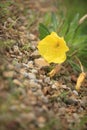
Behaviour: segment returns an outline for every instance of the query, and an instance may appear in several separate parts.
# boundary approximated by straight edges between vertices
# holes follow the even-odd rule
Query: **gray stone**
[[[75,90],[73,90],[73,93],[78,96],[78,92]]]
[[[29,84],[32,91],[34,92],[38,90],[39,89],[41,89],[41,87],[38,83],[33,80],[30,80]]]
[[[36,75],[33,73],[28,73],[28,77],[31,79],[36,79]]]

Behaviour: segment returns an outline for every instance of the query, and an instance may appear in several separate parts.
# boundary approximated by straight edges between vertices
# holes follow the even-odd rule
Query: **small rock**
[[[62,85],[60,86],[64,89],[67,89],[67,86],[66,85]]]
[[[14,23],[14,20],[10,17],[6,20],[10,23]]]
[[[44,80],[44,82],[49,84],[51,81],[50,82],[50,77],[46,77]]]
[[[18,60],[22,60],[23,57],[18,55],[17,58]]]
[[[20,50],[19,52],[19,47],[16,45],[14,45],[13,48],[15,54],[19,54]]]
[[[28,64],[23,63],[23,66],[27,68],[29,67]]]
[[[54,83],[52,86],[52,89],[57,89],[57,87]]]
[[[42,79],[38,79],[37,82],[41,84],[42,84],[43,80]]]
[[[28,65],[29,68],[33,68],[33,61],[29,61],[27,65]]]
[[[79,117],[77,113],[73,113],[74,120],[78,121],[79,119]]]
[[[14,78],[13,83],[19,86],[23,86],[21,82],[19,80],[15,79]]]
[[[35,35],[30,33],[29,37],[31,41],[32,40],[35,40],[36,38],[36,36]]]
[[[48,103],[48,98],[42,94],[41,96],[41,100],[42,99],[44,103]]]
[[[49,66],[48,62],[46,62],[43,58],[39,58],[34,60],[35,64],[38,68],[43,68],[41,67]]]
[[[20,70],[21,66],[21,64],[16,61],[13,61],[13,65],[14,64],[16,69],[19,70]]]
[[[69,98],[64,101],[67,105],[73,105],[71,104],[78,105],[78,101],[77,100],[72,98]]]
[[[25,78],[28,78],[28,73],[26,72],[24,72],[23,75]]]
[[[27,122],[27,121],[30,122],[36,120],[35,114],[31,112],[32,113],[22,113],[21,116],[22,119]]]
[[[80,100],[79,100],[82,107],[85,108],[87,107],[87,97],[84,97]]]
[[[31,45],[30,47],[33,51],[34,49],[35,51],[36,47],[35,45]]]
[[[36,75],[33,73],[28,73],[28,77],[31,79],[36,79]]]
[[[32,69],[31,72],[35,74],[39,73],[38,72],[36,69]]]
[[[16,105],[12,105],[11,107],[10,105],[10,110],[13,111],[14,111],[18,110],[18,106]]]
[[[35,94],[34,92],[34,95],[39,96],[41,97],[43,94],[41,90],[42,89],[38,89],[36,92]]]
[[[24,54],[21,52],[19,52],[19,55],[22,56]]]
[[[29,84],[32,91],[34,92],[38,90],[39,89],[41,89],[41,86],[39,84],[32,80],[30,80]]]
[[[25,31],[26,29],[26,27],[24,26],[20,26],[19,30],[20,28],[20,31]]]
[[[35,50],[30,56],[32,58],[38,58],[40,55],[38,51],[39,50]]]
[[[8,69],[13,70],[14,68],[15,67],[11,64],[9,64],[8,67]]]
[[[27,73],[25,69],[23,68],[22,68],[19,70],[22,75],[24,75],[24,73]]]
[[[10,55],[12,58],[16,58],[16,55],[12,54]]]
[[[37,41],[31,41],[30,47],[34,52],[36,49],[37,43],[35,42]]]
[[[26,109],[26,105],[22,104],[20,104],[20,108],[22,109]]]
[[[59,107],[59,114],[61,115],[65,115],[66,111],[66,108],[65,107],[61,107],[60,109]]]
[[[40,128],[44,127],[46,120],[44,117],[40,116],[39,118],[38,116],[37,122],[38,120],[38,124]]]
[[[78,92],[75,90],[73,90],[73,93],[77,96],[78,96]]]
[[[14,73],[14,71],[5,71],[4,73],[3,71],[3,76],[7,78],[9,77],[13,77]]]
[[[83,107],[79,107],[78,112],[80,113],[85,110],[84,109]]]

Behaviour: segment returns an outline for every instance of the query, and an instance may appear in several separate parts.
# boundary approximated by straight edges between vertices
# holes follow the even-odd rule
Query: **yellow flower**
[[[54,32],[50,33],[52,34],[46,36],[45,38],[40,41],[37,47],[39,51],[39,53],[43,56],[46,61],[48,61],[48,63],[61,63],[65,61],[66,59],[66,53],[69,49],[67,45],[66,44],[66,43],[63,38],[64,37],[60,37]]]

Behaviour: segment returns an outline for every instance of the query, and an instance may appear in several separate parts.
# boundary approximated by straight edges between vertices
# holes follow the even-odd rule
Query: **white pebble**
[[[78,92],[75,90],[73,90],[73,93],[78,96]]]

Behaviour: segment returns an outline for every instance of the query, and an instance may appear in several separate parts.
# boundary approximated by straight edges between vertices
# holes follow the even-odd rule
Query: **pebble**
[[[28,64],[23,63],[23,66],[27,68],[29,68]]]
[[[39,54],[38,50],[36,50],[29,56],[34,57],[38,57],[39,55]]]
[[[80,101],[79,99],[81,105],[83,108],[87,107],[87,97],[83,97]]]
[[[41,84],[42,84],[43,80],[42,79],[38,79],[37,82]]]
[[[50,77],[46,77],[44,80],[44,82],[49,84],[50,82]]]
[[[30,87],[33,92],[38,91],[36,90],[41,89],[41,86],[39,84],[32,80],[30,80],[29,83]]]
[[[24,71],[23,73],[21,70],[21,74],[24,75],[25,78],[27,78],[35,80],[36,78],[36,77],[35,73],[29,73]]]
[[[31,45],[30,47],[33,51],[34,49],[35,51],[36,47],[35,45]]]
[[[14,20],[10,17],[6,20],[10,23],[14,23]]]
[[[77,105],[78,103],[79,102],[75,99],[71,98],[67,99],[64,101],[67,105],[73,105],[71,104]]]
[[[10,105],[10,110],[13,111],[17,111],[19,108],[20,107],[16,105],[12,105],[11,107]]]
[[[77,113],[73,113],[73,116],[76,121],[80,120],[79,119],[79,117]]]
[[[39,73],[38,72],[36,69],[32,69],[31,72],[35,74]]]
[[[3,76],[7,78],[9,77],[9,78],[14,76],[14,71],[5,71],[4,73],[3,71]]]
[[[52,86],[52,89],[57,89],[57,87],[54,83]]]
[[[44,103],[48,103],[48,98],[42,94],[41,96],[41,100],[42,99]]]
[[[43,94],[43,91],[42,93],[41,89],[39,89],[33,94],[36,96],[40,96],[40,98]]]
[[[38,68],[43,68],[41,67],[49,66],[49,63],[44,60],[43,58],[39,58],[34,60],[35,64]]]
[[[22,60],[22,56],[17,56],[17,59]]]
[[[25,78],[28,78],[28,73],[27,72],[23,72],[25,73],[21,73],[23,74]]]
[[[36,119],[36,118],[35,114],[31,112],[32,113],[22,113],[21,115],[21,119],[23,119],[25,121],[32,122],[30,121],[35,121]]]
[[[19,55],[22,56],[23,55],[22,52],[19,52]]]
[[[78,92],[75,90],[73,90],[73,93],[77,96],[78,96]]]
[[[24,104],[20,104],[20,108],[22,109],[26,109],[26,105]]]
[[[15,67],[11,64],[9,64],[8,67],[8,69],[13,70],[14,68]]]
[[[15,54],[19,54],[20,50],[19,52],[19,47],[16,45],[14,45],[13,48]]]
[[[29,61],[27,65],[28,65],[29,68],[33,68],[33,61]]]
[[[37,118],[38,124],[40,128],[43,128],[45,124],[46,120],[44,117],[41,116]]]
[[[13,83],[19,86],[23,86],[21,82],[19,80],[15,79],[14,78]]]
[[[30,44],[30,48],[34,51],[36,50],[37,42],[32,40]]]
[[[79,107],[78,111],[80,114],[83,110],[84,111],[83,107]]]
[[[28,73],[29,80],[30,79],[36,79],[36,75],[33,73]]]
[[[62,85],[60,86],[64,89],[67,89],[67,86],[66,85]]]
[[[59,115],[65,115],[66,111],[66,108],[65,107],[61,107],[60,109],[59,107]]]
[[[35,40],[36,39],[36,35],[30,33],[29,37],[31,41],[32,40]]]

